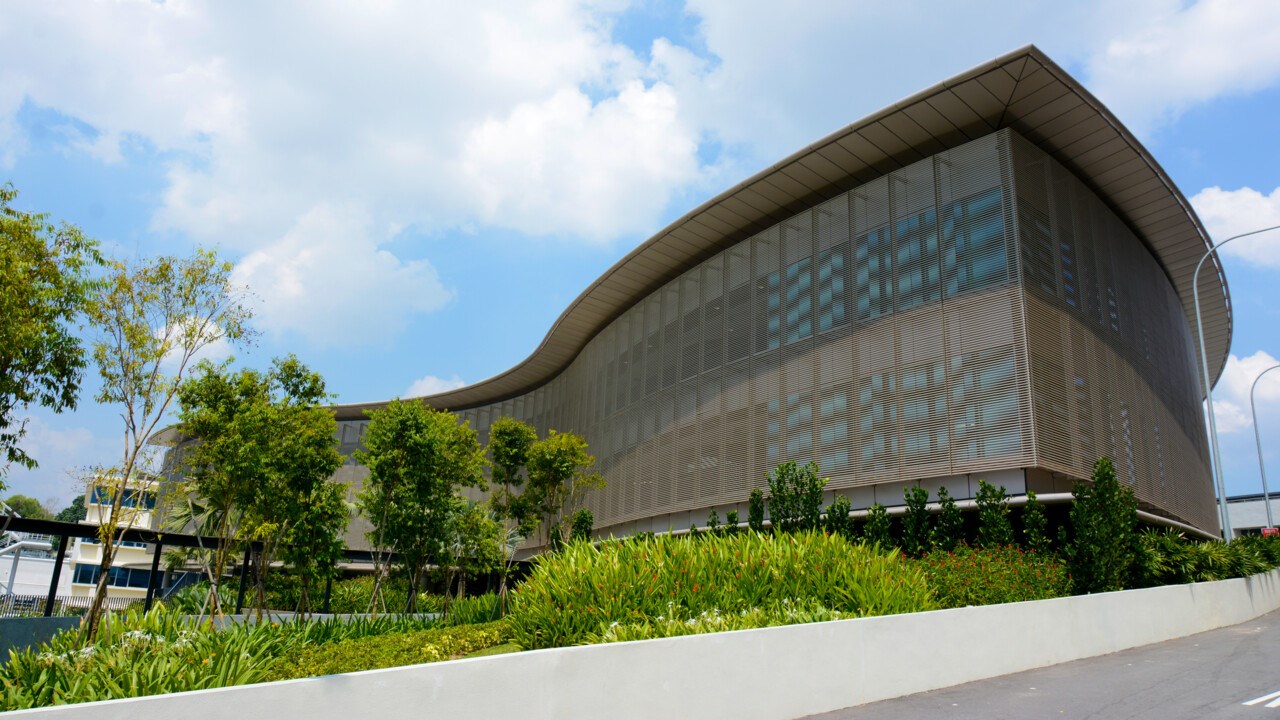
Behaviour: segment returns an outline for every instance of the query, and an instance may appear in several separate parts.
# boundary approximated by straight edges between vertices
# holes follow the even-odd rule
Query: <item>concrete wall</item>
[[[14,713],[100,720],[146,717],[337,720],[361,717],[517,717],[527,720],[578,718],[733,717],[737,720],[782,720],[1126,649],[1243,622],[1280,608],[1279,570],[1252,578],[996,606],[979,607],[638,642],[548,650],[274,683]]]

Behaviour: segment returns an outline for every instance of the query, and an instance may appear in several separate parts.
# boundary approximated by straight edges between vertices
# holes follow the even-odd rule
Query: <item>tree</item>
[[[500,417],[490,425],[487,452],[490,459],[494,487],[490,499],[490,504],[503,525],[506,552],[500,569],[498,594],[504,613],[506,608],[507,581],[517,548],[524,539],[535,532],[538,515],[531,493],[516,494],[523,484],[529,449],[537,440],[536,430],[531,426],[514,418]]]
[[[552,430],[547,437],[530,445],[527,460],[528,487],[526,491],[537,510],[548,544],[554,536],[562,539],[568,533],[565,523],[578,508],[588,492],[604,487],[605,481],[595,469],[596,458],[588,452],[586,441],[577,434]]]
[[[736,534],[740,531],[739,524],[739,512],[735,509],[726,512],[726,521],[725,519],[724,533],[732,535]]]
[[[28,496],[19,494],[13,494],[3,502],[7,505],[21,517],[31,519],[52,519],[53,515],[37,500]]]
[[[22,417],[32,404],[57,412],[75,408],[86,361],[84,350],[72,326],[86,307],[95,286],[90,273],[103,262],[96,241],[86,238],[78,228],[65,224],[54,226],[45,214],[26,213],[10,207],[18,194],[11,184],[0,185],[0,319],[0,435],[0,490],[10,464],[35,469],[37,461],[20,446],[26,431],[26,419]]]
[[[863,533],[866,542],[886,550],[894,546],[891,525],[891,519],[888,515],[886,508],[881,503],[874,503],[868,510],[866,521]]]
[[[106,598],[109,574],[120,532],[132,523],[133,514],[121,512],[126,489],[152,484],[143,472],[148,439],[155,433],[198,352],[222,340],[234,345],[248,341],[253,335],[247,324],[252,314],[245,304],[245,291],[231,284],[232,263],[220,260],[214,252],[199,249],[189,258],[163,256],[133,263],[119,261],[111,264],[106,278],[93,292],[86,312],[96,337],[92,354],[101,379],[97,402],[118,405],[123,425],[123,450],[118,466],[100,469],[95,481],[110,498],[109,510],[99,528],[102,550],[95,596],[85,617],[85,638],[94,638]]]
[[[706,525],[708,531],[714,534],[718,532],[721,524],[717,510],[713,508],[709,513]]]
[[[449,525],[449,541],[446,546],[445,573],[446,603],[454,577],[458,578],[458,598],[465,597],[467,581],[495,571],[503,564],[502,525],[488,506],[477,503],[473,503],[457,498],[457,502],[450,516]]]
[[[589,509],[583,508],[574,513],[571,520],[571,526],[570,539],[573,541],[591,541],[594,528],[594,520],[593,515]]]
[[[189,442],[180,463],[188,485],[181,489],[189,511],[174,514],[184,520],[195,520],[200,532],[221,538],[206,569],[211,579],[210,601],[215,612],[219,612],[217,585],[240,544],[253,539],[260,548],[255,566],[255,607],[263,609],[266,577],[278,552],[300,580],[301,611],[309,611],[311,588],[331,576],[342,550],[341,536],[349,518],[343,485],[329,479],[343,461],[336,447],[336,422],[332,410],[320,405],[330,399],[323,378],[291,355],[274,361],[269,373],[246,369],[231,374],[227,366],[202,362],[178,390],[179,430]]]
[[[369,412],[370,421],[365,436],[365,449],[356,453],[354,458],[370,470],[364,487],[358,495],[358,507],[374,526],[368,536],[376,551],[391,549],[396,553],[409,582],[408,612],[416,612],[418,591],[429,563],[439,565],[444,559],[451,515],[455,508],[457,491],[462,487],[482,487],[485,461],[474,430],[450,413],[433,409],[419,401],[393,400],[382,409]]]
[[[964,522],[963,517],[954,499],[944,486],[938,489],[938,500],[940,508],[933,532],[932,542],[935,547],[949,552],[955,550],[957,546],[964,542]]]
[[[830,534],[850,537],[852,533],[852,523],[849,515],[851,508],[849,499],[843,495],[837,495],[827,508],[827,516],[826,529]]]
[[[978,510],[978,518],[979,524],[976,545],[983,548],[1001,547],[1014,544],[1014,537],[1009,515],[1006,490],[1003,486],[996,487],[983,480],[979,480],[979,489],[975,500]]]
[[[760,488],[754,488],[749,495],[748,508],[748,526],[750,530],[760,533],[764,532],[765,510],[765,502],[763,490]]]
[[[1069,514],[1073,537],[1067,549],[1068,564],[1075,593],[1105,592],[1124,589],[1130,577],[1137,548],[1137,504],[1132,489],[1119,483],[1111,460],[1104,456],[1095,463],[1091,485],[1077,482],[1073,489],[1074,502]]]
[[[777,466],[767,477],[769,489],[768,507],[775,531],[788,532],[817,529],[821,523],[823,489],[828,480],[819,478],[817,465],[813,461],[799,467],[796,462],[787,462]]]
[[[84,494],[75,496],[70,505],[58,512],[54,519],[61,522],[79,522],[83,520],[87,517],[87,510],[85,503]]]
[[[930,517],[927,509],[928,491],[920,486],[904,488],[904,497],[906,504],[906,513],[903,518],[902,548],[905,554],[911,556],[920,556],[929,550],[931,544],[930,539]]]
[[[1036,494],[1032,491],[1028,491],[1026,503],[1022,511],[1022,516],[1024,547],[1031,552],[1044,553],[1050,551],[1050,543],[1047,531],[1047,517],[1043,503],[1038,500]]]

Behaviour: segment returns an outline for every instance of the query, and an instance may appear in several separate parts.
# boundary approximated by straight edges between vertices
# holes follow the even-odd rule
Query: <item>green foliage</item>
[[[758,533],[764,532],[765,510],[765,502],[763,490],[760,488],[754,488],[749,495],[748,510],[748,526],[751,531]]]
[[[934,547],[946,551],[951,551],[964,542],[964,519],[954,499],[944,486],[938,489],[938,500],[940,508],[933,531],[932,543]]]
[[[466,581],[497,571],[504,562],[504,553],[501,544],[502,526],[493,515],[487,505],[463,503],[466,509],[455,509],[450,515],[445,555],[445,561],[450,571],[446,575],[445,588],[451,587],[454,574],[460,577],[459,594],[465,595]]]
[[[333,585],[331,593],[330,608],[332,613],[366,613],[375,605],[373,596],[374,592],[375,578],[371,574],[337,581]],[[408,591],[408,578],[400,577],[384,578],[379,585],[379,591],[384,599],[390,599],[392,607],[403,608]],[[438,613],[443,610],[444,600],[443,596],[422,592],[417,594],[416,605],[419,612],[428,613]],[[452,608],[456,611],[458,603]],[[386,610],[379,605],[378,609]]]
[[[343,461],[337,450],[336,423],[332,410],[321,405],[329,400],[323,378],[291,355],[274,361],[267,374],[246,368],[232,374],[226,366],[202,362],[178,391],[180,431],[194,441],[181,460],[189,484],[188,507],[177,516],[195,521],[198,531],[224,539],[207,569],[212,577],[221,577],[232,555],[244,540],[256,540],[263,546],[255,565],[258,606],[262,604],[267,572],[278,555],[301,581],[300,610],[310,609],[313,591],[334,575],[343,548],[342,537],[349,519],[344,485],[329,479]]]
[[[593,515],[589,509],[583,508],[574,513],[571,523],[571,529],[570,540],[579,540],[590,541],[594,528],[594,520]]]
[[[441,628],[360,638],[333,643],[301,646],[282,657],[272,665],[266,679],[279,680],[335,674],[448,660],[501,644],[506,641],[504,622]]]
[[[716,533],[721,525],[717,510],[713,508],[710,512],[707,521],[706,526],[709,532]]]
[[[855,616],[878,615],[928,609],[932,605],[920,570],[906,563],[895,551],[886,553],[833,535],[812,532],[787,534],[704,535],[698,539],[667,536],[601,543],[599,547],[585,543],[572,543],[557,554],[539,556],[530,577],[515,591],[509,617],[513,640],[526,649],[572,645],[604,639],[613,623],[630,626],[657,623],[671,617],[694,618],[706,613],[736,614],[762,611],[774,618],[783,602]]]
[[[893,548],[895,544],[892,534],[892,523],[885,507],[878,503],[874,503],[868,510],[863,529],[864,540],[871,545],[886,549]]]
[[[592,642],[619,642],[768,627],[835,620],[857,617],[856,614],[827,609],[814,602],[795,602],[785,599],[779,602],[771,602],[765,607],[759,607],[734,613],[722,613],[717,609],[707,610],[687,617],[682,608],[673,606],[669,615],[636,620],[609,626],[598,638],[593,637]]]
[[[904,488],[904,497],[906,504],[906,513],[903,518],[902,549],[905,554],[911,557],[917,557],[930,550],[931,542],[930,515],[927,509],[928,497],[928,491],[920,486]]]
[[[804,530],[815,530],[821,527],[823,489],[828,480],[819,478],[817,463],[811,462],[799,467],[795,462],[787,462],[777,466],[767,477],[769,490],[768,505],[769,513],[775,532],[792,532]]]
[[[1044,553],[1050,552],[1051,546],[1047,530],[1048,521],[1044,505],[1038,499],[1034,491],[1027,491],[1027,500],[1022,510],[1023,540],[1023,547],[1031,552]]]
[[[0,319],[0,434],[0,489],[8,466],[14,463],[27,468],[37,467],[37,461],[20,446],[26,432],[26,410],[33,404],[58,412],[75,409],[86,360],[85,353],[72,325],[88,305],[94,286],[89,275],[103,262],[96,241],[86,238],[76,226],[51,224],[48,215],[26,213],[10,207],[18,193],[11,184],[0,185]]]
[[[827,509],[826,528],[827,532],[848,538],[852,538],[853,530],[853,524],[850,515],[851,508],[849,498],[843,495],[836,495]]]
[[[501,417],[494,421],[489,430],[489,442],[487,449],[492,469],[492,479],[495,486],[491,494],[490,503],[503,520],[510,519],[526,535],[532,534],[537,517],[532,496],[527,497],[514,492],[524,484],[524,474],[530,448],[538,440],[536,431],[532,426],[513,418]]]
[[[1071,585],[1064,564],[1051,554],[1027,553],[1014,546],[1001,546],[985,549],[975,549],[961,544],[953,551],[935,550],[926,554],[921,562],[936,600],[941,607],[950,608],[1053,598],[1070,594]]]
[[[737,509],[726,512],[726,516],[724,532],[728,534],[735,534],[739,532],[739,515]]]
[[[96,641],[84,646],[76,630],[62,632],[42,646],[11,653],[8,663],[0,669],[0,711],[222,687],[258,682],[272,678],[280,656],[292,656],[306,647],[354,641],[361,638],[423,632],[439,625],[436,621],[404,616],[341,620],[230,624],[220,629],[159,607],[148,614],[104,615]]]
[[[121,436],[123,450],[117,466],[97,469],[92,480],[112,498],[100,528],[100,537],[107,541],[134,522],[137,512],[122,506],[125,490],[152,481],[142,469],[154,447],[148,447],[197,354],[214,343],[243,344],[254,336],[249,323],[252,314],[245,302],[246,290],[232,283],[233,263],[220,259],[215,252],[198,249],[188,258],[164,256],[134,262],[112,262],[103,281],[96,285],[86,313],[95,335],[92,353],[100,378],[96,401],[117,406],[123,426]],[[85,628],[85,636],[93,638],[107,594],[108,571],[116,554],[114,543],[103,542],[99,578]]]
[[[1080,594],[1124,589],[1131,579],[1132,566],[1137,550],[1136,516],[1137,504],[1132,489],[1119,483],[1111,460],[1103,456],[1095,464],[1091,485],[1077,483],[1073,489],[1075,500],[1070,511],[1070,522],[1073,533],[1067,552],[1075,592]]]
[[[533,443],[529,448],[526,467],[528,478],[526,494],[530,496],[550,541],[552,528],[557,528],[562,539],[572,529],[563,527],[576,511],[587,493],[605,487],[605,480],[595,469],[596,458],[589,453],[586,441],[577,434],[551,430],[546,438]]]
[[[1228,543],[1214,541],[1189,542],[1182,534],[1172,530],[1159,531],[1147,530],[1139,535],[1137,556],[1134,561],[1134,582],[1140,586],[1154,586],[1220,580],[1238,577],[1245,577],[1270,570],[1280,565],[1280,537],[1241,536]]]
[[[197,615],[209,613],[210,585],[206,582],[199,582],[185,586],[174,592],[162,602],[165,610],[180,615]],[[221,607],[233,609],[236,599],[236,589],[228,584],[223,584],[218,587],[219,598]]]
[[[487,593],[483,595],[456,599],[449,607],[449,614],[443,621],[449,625],[472,625],[491,622],[501,619],[504,615],[500,597],[495,593]]]
[[[52,519],[52,514],[37,500],[28,496],[20,494],[14,494],[4,501],[7,505],[21,517],[31,519]]]
[[[479,486],[482,482],[483,455],[474,430],[451,413],[436,410],[420,402],[394,400],[381,409],[369,413],[370,420],[364,440],[365,449],[355,454],[357,461],[369,467],[369,475],[358,497],[359,507],[374,527],[368,536],[375,549],[391,548],[396,552],[413,588],[419,588],[427,563],[438,564],[444,561],[450,515],[458,506],[456,494],[459,488]],[[408,611],[416,611],[416,591],[409,594]]]
[[[70,505],[57,513],[54,519],[61,522],[79,522],[87,517],[87,509],[85,505],[85,499],[83,494],[75,496]]]
[[[976,545],[981,548],[992,548],[1015,544],[1014,536],[1009,514],[1007,495],[1004,486],[995,487],[984,480],[979,480],[979,488],[976,498],[979,524]]]

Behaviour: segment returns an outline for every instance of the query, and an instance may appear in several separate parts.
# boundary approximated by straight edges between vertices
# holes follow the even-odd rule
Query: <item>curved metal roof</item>
[[[1155,255],[1182,300],[1189,325],[1194,323],[1191,284],[1195,265],[1210,246],[1209,237],[1187,200],[1151,155],[1108,109],[1038,48],[1028,46],[988,62],[898,102],[829,135],[700,205],[637,247],[597,279],[565,310],[533,353],[512,369],[475,384],[425,398],[435,408],[464,409],[524,394],[549,381],[570,364],[588,341],[621,313],[693,265],[801,211],[906,165],[1006,127],[1012,128],[1070,169],[1122,218]],[[1230,297],[1217,257],[1201,274],[1200,291],[1211,374],[1216,380],[1227,358],[1232,332]],[[385,402],[336,406],[339,419],[354,419]]]

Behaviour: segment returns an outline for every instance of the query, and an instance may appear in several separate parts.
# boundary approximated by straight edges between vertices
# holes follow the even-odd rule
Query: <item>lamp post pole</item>
[[[1198,292],[1198,275],[1205,261],[1227,243],[1241,238],[1279,229],[1278,225],[1233,236],[1209,248],[1198,262],[1193,275],[1193,298],[1208,415],[1211,446],[1211,461],[1217,489],[1224,541],[1232,541],[1233,535],[1227,509],[1221,459],[1212,396],[1212,382],[1210,378]]]
[[[1280,363],[1269,367],[1261,372],[1255,379],[1251,387],[1250,396],[1251,411],[1255,433],[1255,438],[1262,483],[1264,504],[1266,509],[1267,527],[1271,529],[1275,527],[1271,509],[1269,491],[1265,471],[1265,467],[1256,410],[1256,405],[1254,397],[1257,384],[1268,372],[1280,368]]]

